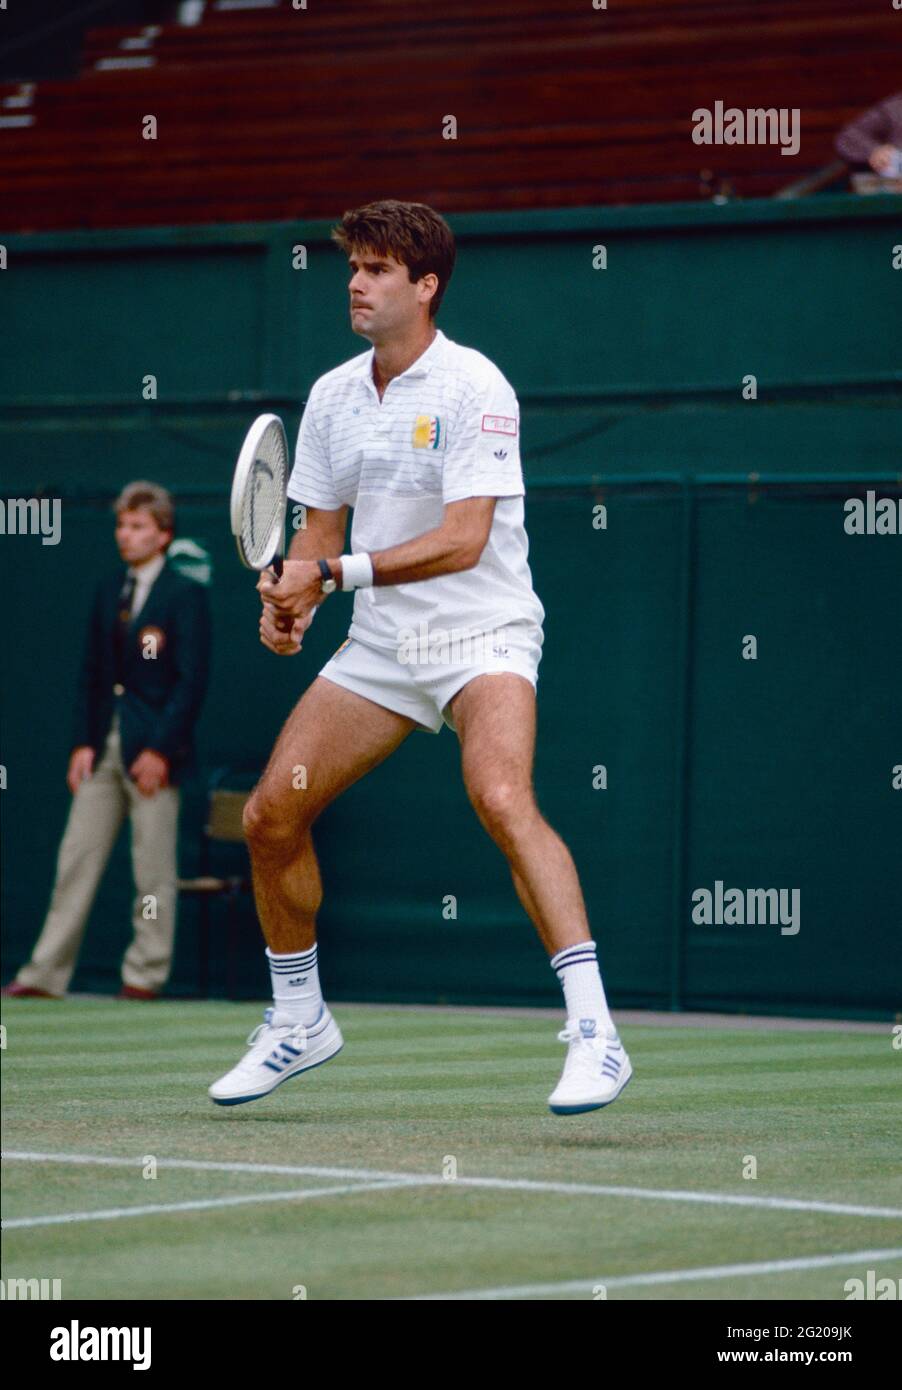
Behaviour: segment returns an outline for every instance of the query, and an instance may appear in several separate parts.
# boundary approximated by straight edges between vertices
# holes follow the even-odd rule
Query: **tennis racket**
[[[263,414],[256,418],[248,430],[235,466],[230,502],[230,523],[242,564],[259,572],[270,569],[278,582],[282,575],[285,545],[285,518],[287,506],[288,448],[284,427],[280,418],[272,414]],[[289,615],[281,615],[276,624],[283,631],[291,631],[293,620]]]

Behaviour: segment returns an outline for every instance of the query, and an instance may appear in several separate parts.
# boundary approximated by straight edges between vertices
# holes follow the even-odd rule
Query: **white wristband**
[[[368,587],[373,585],[373,568],[369,554],[363,552],[351,555],[342,555],[340,559],[342,570],[342,590],[345,591],[361,587]]]

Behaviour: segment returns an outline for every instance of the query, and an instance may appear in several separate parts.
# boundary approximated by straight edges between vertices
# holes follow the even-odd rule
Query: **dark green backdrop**
[[[900,617],[902,537],[846,535],[843,502],[853,495],[900,496],[900,271],[893,269],[902,199],[825,197],[800,204],[758,203],[455,217],[460,259],[439,320],[446,334],[493,357],[521,397],[531,566],[548,617],[540,681],[536,782],[541,807],[575,854],[613,1004],[891,1017],[902,1007],[902,790],[892,790],[892,767],[902,763]],[[279,660],[258,647],[254,582],[239,565],[227,532],[226,503],[232,454],[257,410],[278,408],[293,436],[307,389],[318,374],[367,346],[347,330],[344,264],[323,223],[4,237],[1,495],[62,498],[62,544],[46,548],[33,536],[0,536],[3,571],[2,893],[5,978],[22,961],[41,923],[68,801],[64,779],[73,684],[93,582],[115,559],[108,502],[125,480],[151,476],[177,493],[181,530],[212,553],[215,665],[200,737],[203,768],[258,769],[289,707],[347,630],[349,599],[330,599],[300,657]],[[460,784],[456,740],[449,731],[420,734],[325,813],[315,834],[328,890],[320,937],[324,985],[333,998],[556,1003],[560,994],[498,852],[477,824]],[[74,987],[114,989],[127,936],[130,884],[124,836],[97,901]],[[728,887],[800,889],[801,932],[783,937],[778,926],[693,926],[691,892],[721,880]],[[268,982],[249,907],[242,916],[241,991],[262,998]],[[196,976],[196,908],[184,906],[172,991],[191,992]],[[199,781],[187,789],[182,838],[182,872],[194,869],[204,799]],[[758,637],[758,660],[740,659],[745,634]],[[159,399],[141,400],[145,375],[157,377]],[[758,400],[743,400],[742,379],[757,377]],[[442,916],[446,894],[458,898],[457,921]],[[606,765],[608,789],[592,788],[596,765]],[[592,526],[596,503],[607,505],[607,528]],[[292,268],[295,246],[307,247],[307,269]],[[607,269],[592,268],[597,245],[606,247]],[[214,985],[224,981],[222,951],[215,952]]]

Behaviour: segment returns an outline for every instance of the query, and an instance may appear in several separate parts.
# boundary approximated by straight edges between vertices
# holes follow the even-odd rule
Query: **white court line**
[[[157,1158],[158,1167],[194,1170],[323,1177],[389,1183],[465,1187],[571,1195],[610,1196],[723,1206],[741,1206],[759,1209],[789,1210],[880,1218],[902,1218],[902,1209],[793,1198],[770,1197],[536,1180],[483,1177],[459,1177],[450,1182],[437,1174],[401,1172],[308,1165],[288,1165]],[[4,1151],[0,1156],[4,1160],[142,1168],[145,1159],[82,1154],[53,1153],[38,1151]]]
[[[193,1200],[169,1204],[155,1204],[12,1219],[1,1223],[2,1230],[18,1229],[103,1220],[111,1220],[156,1214],[167,1214],[279,1201],[296,1201],[311,1198],[342,1195],[358,1192],[420,1185],[415,1181],[403,1182],[356,1183],[318,1188],[255,1194],[247,1194],[211,1199]]]
[[[860,1263],[871,1266],[880,1260],[902,1258],[902,1248],[870,1250],[782,1260],[647,1273],[627,1276],[588,1278],[563,1282],[412,1296],[401,1301],[471,1301],[527,1298],[560,1293],[581,1293],[589,1298],[596,1286],[603,1285],[607,1289],[655,1285],[789,1272]]]

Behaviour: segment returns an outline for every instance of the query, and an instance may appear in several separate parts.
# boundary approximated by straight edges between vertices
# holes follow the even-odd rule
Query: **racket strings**
[[[280,539],[277,534],[282,515],[287,473],[287,456],[279,427],[270,427],[264,433],[255,452],[254,461],[247,480],[241,514],[241,540],[248,562],[252,565],[264,565],[270,561]]]

